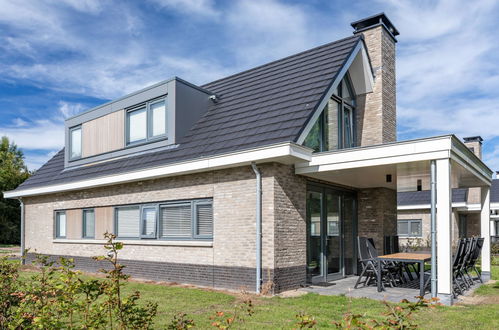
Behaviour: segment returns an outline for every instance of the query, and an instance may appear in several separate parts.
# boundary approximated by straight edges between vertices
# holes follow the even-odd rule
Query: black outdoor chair
[[[463,276],[462,270],[468,244],[465,239],[460,239],[458,243],[457,249],[453,261],[453,273],[452,271],[453,279],[453,294],[455,298],[458,293],[462,295],[467,288],[467,283]]]
[[[399,237],[396,235],[392,236],[385,236],[385,250],[386,254],[390,254],[399,253],[400,251]],[[402,268],[402,273],[407,275],[409,281],[413,281],[414,280],[413,273],[417,274],[418,277],[419,273],[420,272],[417,272],[415,264],[407,263],[400,263],[400,267]],[[402,276],[402,277],[405,282],[405,279],[403,275]]]
[[[363,268],[356,283],[354,287],[356,290],[359,284],[363,284],[363,286],[369,285],[372,282],[377,283],[378,268],[378,264],[379,260],[370,253],[368,246],[370,244],[372,245],[366,237],[358,237],[358,249],[361,267]],[[392,285],[391,276],[389,272],[386,268],[382,267],[381,269],[382,287],[386,280],[391,287]]]
[[[403,282],[402,268],[399,264],[391,261],[382,261],[381,265],[383,269],[387,271],[390,286],[394,286],[398,283],[396,281]],[[368,251],[372,258],[378,261],[379,256],[378,251],[375,246],[371,237],[367,241],[367,245]]]
[[[484,282],[483,281],[481,277],[481,274],[476,266],[477,261],[480,256],[484,241],[484,238],[475,238],[469,258],[463,268],[463,270],[466,275],[471,282],[472,283],[474,283],[474,280],[478,280],[482,283]],[[477,278],[473,278],[470,273],[472,272],[473,271],[477,274]]]

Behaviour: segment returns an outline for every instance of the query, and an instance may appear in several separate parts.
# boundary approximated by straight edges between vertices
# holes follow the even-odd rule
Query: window
[[[337,149],[354,147],[356,145],[355,138],[355,104],[356,106],[355,94],[348,75],[345,75],[334,92],[331,98],[305,139],[303,144],[317,152]]]
[[[423,180],[419,179],[417,181],[417,191],[422,191],[422,181]]]
[[[213,236],[213,215],[212,200],[195,200],[179,202],[174,202],[132,206],[115,207],[115,231],[118,238],[151,239],[211,239]]]
[[[140,210],[140,206],[135,206],[131,207],[122,207],[116,208],[116,234],[118,238],[139,238]]]
[[[70,129],[70,158],[71,160],[81,158],[82,154],[82,133],[81,126],[79,126]]]
[[[142,208],[141,229],[141,237],[146,238],[155,238],[156,236],[157,210],[155,206],[147,206]]]
[[[82,222],[83,226],[82,231],[82,237],[85,238],[95,238],[95,213],[93,209],[85,209],[87,210],[83,210],[83,215]]]
[[[415,219],[407,220],[403,219],[405,220],[398,220],[398,236],[401,237],[422,237],[422,220],[420,219]]]
[[[55,234],[56,238],[66,238],[66,213],[63,211],[59,211],[55,213],[55,224],[56,228],[55,229]]]
[[[195,203],[195,218],[196,222],[195,229],[195,237],[202,238],[211,238],[213,235],[213,211],[211,203]]]
[[[167,119],[166,100],[162,99],[146,103],[143,107],[131,110],[127,112],[127,144],[134,144],[156,139],[166,136]]]

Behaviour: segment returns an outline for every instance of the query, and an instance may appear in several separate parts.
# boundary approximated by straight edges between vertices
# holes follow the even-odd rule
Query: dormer
[[[213,98],[213,94],[202,88],[176,77],[159,83],[89,110],[67,119],[65,123],[65,167],[75,167],[124,157],[134,154],[166,149],[175,148],[195,122],[207,111],[209,103]]]

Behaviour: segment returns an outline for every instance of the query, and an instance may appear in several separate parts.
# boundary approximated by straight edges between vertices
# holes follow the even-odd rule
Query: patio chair
[[[397,280],[400,282],[404,282],[402,272],[401,270],[402,268],[399,263],[383,261],[381,267],[386,270],[389,278],[389,283],[392,287],[397,284]],[[373,259],[377,260],[379,255],[377,249],[373,243],[373,239],[370,237],[367,241],[368,252]]]
[[[358,249],[361,266],[362,270],[358,278],[354,287],[356,289],[361,283],[364,286],[369,285],[373,281],[377,284],[378,266],[378,260],[370,254],[368,247],[369,238],[363,237],[357,237],[358,245]],[[381,268],[382,274],[382,286],[385,279],[390,277],[388,270],[385,268]]]
[[[463,267],[467,252],[468,252],[469,244],[468,240],[464,239],[460,239],[458,243],[457,249],[453,261],[453,269],[452,273],[453,277],[453,294],[455,298],[459,294],[463,294],[466,289],[468,288],[468,284],[463,274]]]
[[[484,239],[482,238],[475,238],[469,258],[463,268],[463,270],[466,275],[470,280],[473,284],[474,280],[478,280],[482,283],[484,282],[483,281],[481,277],[481,274],[476,266],[477,261],[481,253],[482,247],[483,247]],[[477,274],[477,278],[473,278],[470,273],[472,272],[473,271]]]
[[[384,248],[385,254],[392,254],[400,252],[399,239],[400,238],[396,235],[392,236],[384,236]],[[391,264],[398,267],[400,271],[399,277],[401,281],[405,283],[406,281],[404,274],[404,270],[407,274],[408,277],[412,282],[413,278],[411,272],[409,268],[409,264],[405,263],[397,262],[391,262]]]

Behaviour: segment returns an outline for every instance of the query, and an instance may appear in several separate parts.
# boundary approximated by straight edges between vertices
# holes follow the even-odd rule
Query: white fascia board
[[[292,164],[297,161],[311,160],[312,149],[288,142],[244,151],[243,151],[178,163],[142,170],[68,183],[41,187],[15,191],[9,191],[4,193],[4,198],[13,198],[46,194],[92,188],[103,186],[151,179],[170,176],[174,176],[207,171],[225,168],[247,165],[253,162],[259,163],[273,161],[282,162],[288,164]]]
[[[490,203],[490,209],[495,209],[493,210],[499,209],[499,203]]]
[[[323,98],[317,107],[314,113],[302,132],[300,136],[297,141],[297,144],[302,144],[318,118],[332,96],[335,90],[349,69],[356,57],[359,53],[366,58],[362,60],[361,64],[368,63],[367,53],[364,48],[364,43],[361,41],[359,41],[353,50],[350,55],[341,69],[338,73],[334,81],[330,87],[326,92]],[[371,85],[364,88],[370,90],[372,90],[374,83],[372,72],[368,72],[371,77],[366,78],[365,83],[367,84],[371,83]],[[369,71],[366,68],[364,71],[365,72]],[[364,53],[360,51],[364,49]]]
[[[414,210],[425,209],[429,209],[431,208],[431,204],[416,204],[414,205],[407,205],[397,206],[397,210]],[[452,208],[461,208],[466,207],[466,203],[452,203]]]
[[[450,158],[451,142],[451,135],[439,137],[398,142],[366,147],[352,148],[313,154],[311,162],[303,162],[295,165],[297,174],[303,174],[346,169],[386,165],[437,159]]]
[[[456,137],[452,135],[452,141],[451,158],[458,163],[468,171],[483,182],[485,186],[490,186],[492,181],[492,177],[493,171],[481,160],[462,142]]]

